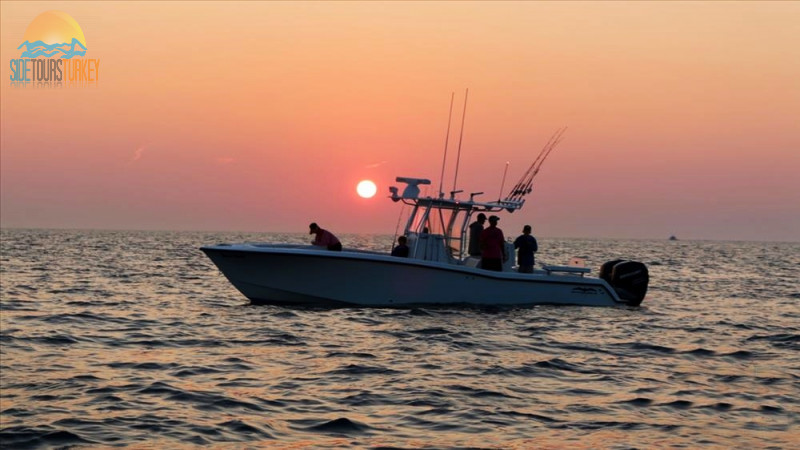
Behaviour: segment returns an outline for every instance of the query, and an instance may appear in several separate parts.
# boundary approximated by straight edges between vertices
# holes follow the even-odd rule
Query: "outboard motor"
[[[616,260],[608,261],[601,266],[599,274],[599,277],[609,283],[611,283],[611,276],[613,268],[616,264],[626,260],[620,259]]]
[[[612,260],[602,265],[599,274],[600,278],[608,282],[614,289],[620,298],[625,301],[628,305],[635,306],[639,306],[645,297],[649,281],[649,273],[647,268],[644,263],[628,260]]]

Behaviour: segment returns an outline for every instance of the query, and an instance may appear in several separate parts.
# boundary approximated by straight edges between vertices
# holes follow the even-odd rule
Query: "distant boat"
[[[671,235],[669,238],[670,241],[677,241],[678,239],[675,235]]]

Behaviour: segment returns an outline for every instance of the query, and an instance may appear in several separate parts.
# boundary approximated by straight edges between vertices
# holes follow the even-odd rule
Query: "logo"
[[[576,287],[571,290],[571,294],[593,295],[601,294],[599,290],[591,287]]]
[[[69,15],[60,11],[49,11],[39,15],[30,23],[25,32],[22,44],[17,48],[23,51],[18,59],[10,59],[11,74],[10,78],[12,87],[49,87],[96,86],[99,79],[99,59],[84,58],[88,50],[85,36],[78,22]]]

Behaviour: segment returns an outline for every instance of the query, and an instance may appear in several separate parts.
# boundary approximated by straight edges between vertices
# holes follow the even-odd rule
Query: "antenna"
[[[439,194],[439,198],[443,198],[444,194],[442,188],[444,174],[447,152],[451,122],[453,105],[454,97],[454,92],[452,92],[451,95],[450,109],[449,111],[447,131],[444,150],[444,154],[440,179]]]
[[[501,200],[502,196],[502,192],[503,190],[506,177],[509,166],[509,161],[507,161],[505,165],[505,168],[500,189],[498,196],[498,202]]]
[[[461,129],[458,147],[457,159],[455,173],[454,178],[453,191],[456,191],[456,187],[460,160],[461,147],[463,138],[464,125],[468,96],[468,88],[466,88],[464,106],[462,116],[462,120]]]

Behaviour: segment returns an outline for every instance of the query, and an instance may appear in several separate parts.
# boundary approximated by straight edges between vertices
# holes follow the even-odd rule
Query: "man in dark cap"
[[[485,214],[479,213],[476,221],[469,225],[470,235],[469,239],[468,252],[469,255],[478,257],[481,256],[481,250],[479,240],[480,240],[480,236],[484,229],[484,224],[486,220]]]
[[[312,245],[323,246],[329,250],[338,251],[342,251],[342,246],[339,240],[330,232],[321,228],[315,223],[311,223],[309,226],[310,230],[309,234],[316,234],[314,241],[312,241]]]
[[[486,270],[498,271],[502,271],[502,263],[508,259],[505,247],[505,238],[502,230],[497,227],[497,223],[500,218],[494,215],[489,217],[489,227],[482,232],[480,236],[481,260],[481,267]]]

